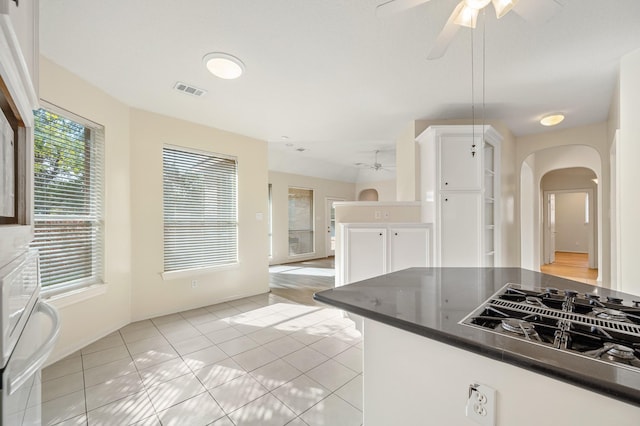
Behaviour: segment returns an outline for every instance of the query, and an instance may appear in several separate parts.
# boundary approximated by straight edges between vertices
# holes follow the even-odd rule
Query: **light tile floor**
[[[270,293],[130,324],[43,370],[43,425],[212,425],[216,426],[239,425],[345,426],[362,424],[362,353],[361,336],[351,320],[344,318],[341,311],[325,307],[300,305]]]

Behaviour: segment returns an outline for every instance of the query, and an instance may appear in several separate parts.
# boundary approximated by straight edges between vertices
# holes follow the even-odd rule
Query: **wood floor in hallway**
[[[541,272],[551,275],[558,276],[593,285],[597,285],[598,270],[588,268],[588,254],[584,253],[556,252],[554,263],[540,266]]]

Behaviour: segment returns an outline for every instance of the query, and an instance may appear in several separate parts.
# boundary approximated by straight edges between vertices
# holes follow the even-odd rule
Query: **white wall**
[[[638,268],[638,245],[640,241],[640,198],[638,194],[638,184],[640,180],[640,169],[638,162],[640,155],[640,49],[623,57],[621,61],[620,74],[620,137],[618,149],[619,166],[620,225],[620,251],[619,255],[620,267],[619,288],[623,291],[635,294],[640,294],[640,268]]]
[[[60,310],[62,325],[60,338],[50,360],[52,362],[121,327],[131,321],[131,232],[130,167],[129,108],[95,87],[90,85],[42,56],[40,63],[40,94],[42,99],[105,126],[105,204],[104,273],[106,284],[104,293],[79,301],[88,292],[59,298],[52,303]]]
[[[273,240],[272,257],[268,263],[277,264],[317,258],[322,258],[326,256],[326,199],[331,198],[352,201],[355,195],[355,184],[286,173],[270,171],[268,175],[268,181],[272,186],[273,224],[272,228]],[[288,234],[288,190],[291,187],[310,189],[314,190],[314,226],[315,248],[314,253],[308,255],[294,256],[289,256]]]
[[[585,222],[585,205],[587,197],[587,192],[560,192],[555,194],[556,251],[560,251],[582,253],[588,253],[589,234],[588,230],[589,224]]]
[[[198,307],[231,299],[267,292],[268,288],[267,177],[267,146],[266,142],[231,133],[136,109],[131,109],[131,175],[133,259],[132,266],[132,319],[136,320]],[[177,279],[163,280],[160,275],[163,271],[163,241],[162,148],[166,144],[237,157],[238,164],[238,237],[239,263],[234,266],[224,267],[199,275],[190,275]],[[191,279],[197,279],[198,287],[192,288]],[[264,216],[260,221],[256,215],[260,213]]]

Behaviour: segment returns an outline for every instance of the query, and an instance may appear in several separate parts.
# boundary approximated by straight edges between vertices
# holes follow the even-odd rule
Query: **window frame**
[[[105,200],[104,193],[106,180],[105,167],[105,140],[106,131],[105,126],[42,99],[39,106],[42,109],[90,129],[91,137],[85,146],[90,145],[89,175],[91,182],[90,188],[92,193],[87,197],[94,200],[90,202],[93,215],[42,215],[37,212],[35,196],[37,183],[35,167],[33,171],[33,188],[34,193],[33,208],[33,239],[30,246],[38,248],[42,247],[36,243],[38,223],[47,222],[44,218],[49,216],[48,222],[54,222],[63,218],[68,222],[92,222],[91,228],[95,233],[95,238],[92,238],[91,276],[48,285],[40,287],[43,297],[48,298],[97,285],[101,286],[105,284]],[[37,123],[34,110],[34,141],[37,131]],[[34,145],[33,160],[35,165],[35,160],[36,150]],[[42,261],[40,267],[42,270]]]
[[[296,258],[312,256],[316,253],[316,223],[315,219],[316,205],[316,191],[314,188],[310,188],[297,186],[289,186],[287,192],[287,202],[288,222],[287,226],[288,246],[288,250],[287,254],[289,258]],[[310,191],[311,193],[310,229],[307,231],[311,233],[311,247],[309,252],[299,253],[291,254],[291,248],[290,235],[292,231],[291,228],[291,219],[289,216],[289,198],[292,190],[297,190]],[[292,232],[299,232],[303,230],[295,230]]]

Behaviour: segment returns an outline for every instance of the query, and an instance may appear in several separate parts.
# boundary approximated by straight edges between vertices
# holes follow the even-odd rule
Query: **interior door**
[[[336,228],[335,211],[334,202],[341,201],[345,200],[334,198],[326,198],[325,219],[326,223],[325,230],[325,247],[326,257],[335,256],[336,232]]]

